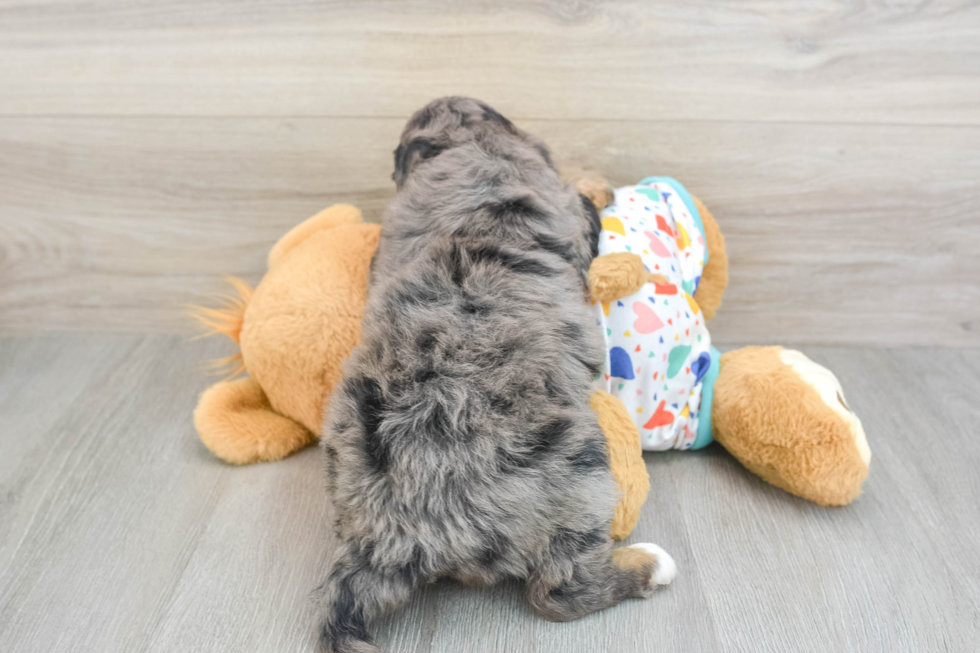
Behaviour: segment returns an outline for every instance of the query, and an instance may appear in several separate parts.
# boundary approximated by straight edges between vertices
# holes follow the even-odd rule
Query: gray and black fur
[[[331,399],[322,443],[340,542],[332,571],[317,593],[323,612],[320,641],[327,650],[344,653],[376,650],[365,628],[372,618],[406,601],[415,586],[444,575],[487,584],[509,576],[528,580],[531,606],[545,618],[566,621],[648,592],[656,561],[652,555],[632,563],[614,560],[609,532],[618,490],[609,468],[606,441],[589,406],[592,376],[600,371],[604,357],[587,301],[586,280],[600,228],[593,205],[562,183],[545,145],[481,102],[456,96],[432,102],[410,118],[396,151],[394,179],[400,192],[386,213],[363,325],[363,341],[346,364],[346,377]]]

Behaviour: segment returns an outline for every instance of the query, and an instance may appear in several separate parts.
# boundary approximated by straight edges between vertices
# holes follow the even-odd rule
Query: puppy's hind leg
[[[323,650],[332,653],[375,653],[379,651],[367,631],[367,625],[374,619],[406,602],[418,581],[418,570],[415,564],[398,565],[382,568],[372,565],[370,561],[370,549],[349,542],[343,544],[329,576],[315,592],[317,602],[321,609],[320,644]]]
[[[565,531],[552,538],[551,557],[529,579],[529,601],[536,612],[544,618],[553,621],[570,621],[617,604],[626,599],[648,597],[655,586],[669,584],[676,572],[675,561],[664,551],[654,544],[639,544],[613,550],[611,540],[605,535]]]

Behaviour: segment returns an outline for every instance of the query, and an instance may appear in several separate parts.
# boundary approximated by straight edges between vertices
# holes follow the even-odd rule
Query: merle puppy
[[[317,592],[323,613],[320,637],[325,649],[341,653],[376,651],[365,628],[368,621],[406,601],[414,587],[443,575],[486,584],[506,577],[527,579],[529,602],[547,620],[567,621],[649,592],[674,577],[674,561],[654,544],[613,549],[609,533],[618,491],[609,467],[605,440],[589,404],[591,378],[602,368],[603,353],[588,306],[586,282],[600,227],[593,204],[562,182],[545,146],[488,106],[470,98],[452,97],[433,101],[410,118],[394,156],[397,197],[387,211],[363,325],[363,341],[347,363],[346,378],[332,397],[322,442],[340,541],[331,573]]]

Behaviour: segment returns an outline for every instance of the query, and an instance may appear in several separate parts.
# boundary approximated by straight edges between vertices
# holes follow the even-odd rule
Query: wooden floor
[[[221,343],[158,335],[51,335],[0,338],[0,652],[313,651],[315,618],[307,597],[322,576],[332,537],[320,461],[314,448],[281,462],[234,469],[219,462],[198,442],[188,415],[208,380],[199,372],[203,359],[225,352]],[[673,554],[680,568],[676,581],[646,601],[634,601],[569,624],[550,624],[531,615],[518,584],[471,590],[447,581],[423,589],[409,605],[374,628],[380,643],[391,652],[614,652],[973,651],[980,640],[980,474],[976,471],[980,455],[980,352],[945,349],[808,348],[805,353],[836,371],[865,425],[874,456],[864,494],[847,509],[825,509],[795,498],[752,477],[716,444],[698,453],[645,454],[653,488],[632,541],[656,541]]]

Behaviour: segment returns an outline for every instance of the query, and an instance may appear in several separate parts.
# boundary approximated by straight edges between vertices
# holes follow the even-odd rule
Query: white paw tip
[[[667,585],[675,578],[677,571],[676,564],[673,558],[664,550],[656,544],[648,543],[641,543],[630,546],[639,548],[648,553],[655,556],[657,565],[651,579],[654,584],[659,585]]]

